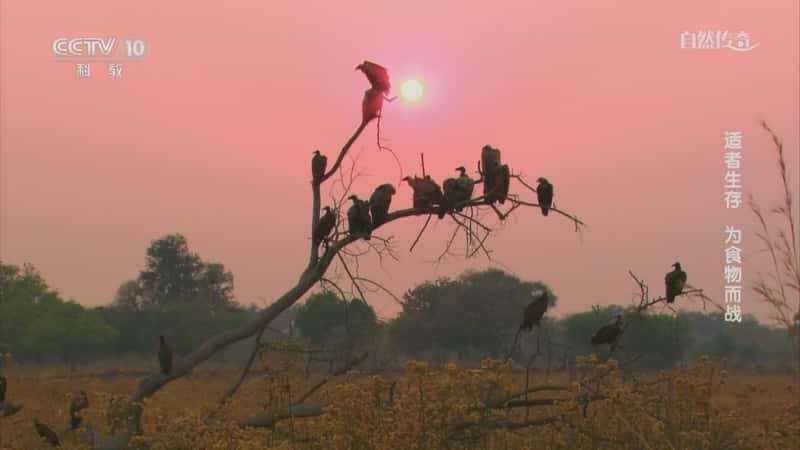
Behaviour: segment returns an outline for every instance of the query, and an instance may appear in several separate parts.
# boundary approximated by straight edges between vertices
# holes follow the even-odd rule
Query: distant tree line
[[[137,277],[122,284],[110,306],[87,308],[60,296],[31,265],[17,266],[0,262],[0,353],[10,352],[17,361],[77,362],[128,355],[153,354],[159,335],[165,335],[178,353],[196,346],[207,337],[244,322],[259,310],[241,306],[233,296],[233,275],[221,263],[204,261],[189,249],[186,238],[176,233],[153,241],[147,250],[145,264]],[[396,318],[381,323],[372,307],[361,299],[344,299],[335,291],[321,291],[310,296],[305,303],[284,312],[263,340],[304,339],[314,348],[341,349],[371,348],[401,358],[422,358],[432,360],[477,360],[486,356],[503,357],[510,348],[520,324],[522,310],[532,299],[532,292],[547,291],[553,308],[558,298],[543,282],[522,280],[498,269],[467,272],[454,279],[443,278],[419,284],[402,295],[402,309]],[[729,359],[730,363],[752,367],[790,368],[792,347],[786,331],[764,326],[750,316],[738,325],[724,322],[721,315],[683,312],[676,314],[647,314],[630,324],[621,344],[626,353],[643,355],[637,363],[640,369],[658,369],[702,355]],[[514,355],[519,361],[536,351],[557,362],[593,352],[590,342],[593,332],[623,310],[622,306],[612,305],[556,319],[548,312],[542,326],[524,334]]]

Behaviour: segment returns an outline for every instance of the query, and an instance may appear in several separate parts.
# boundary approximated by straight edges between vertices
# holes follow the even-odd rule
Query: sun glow
[[[424,93],[424,86],[420,80],[416,79],[409,79],[402,82],[401,87],[401,98],[405,101],[411,103],[417,103],[421,101],[423,97]]]

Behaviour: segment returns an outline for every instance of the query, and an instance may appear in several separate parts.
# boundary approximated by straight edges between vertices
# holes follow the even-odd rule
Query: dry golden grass
[[[565,386],[569,388],[528,394],[530,399],[563,399],[554,404],[523,408],[489,408],[524,388],[524,375],[497,361],[486,361],[481,369],[464,369],[451,365],[435,372],[422,363],[409,363],[405,374],[378,376],[351,372],[326,385],[308,401],[327,401],[326,413],[318,417],[286,419],[273,429],[241,429],[234,421],[262,411],[265,405],[282,406],[318,380],[319,376],[275,374],[271,379],[262,374],[250,377],[209,426],[203,425],[203,417],[236,375],[236,367],[213,366],[165,387],[144,405],[142,441],[153,449],[468,449],[577,449],[606,448],[637,449],[800,449],[800,387],[795,376],[727,374],[716,364],[704,359],[662,374],[650,373],[637,378],[637,384],[623,379],[614,368],[615,363],[601,364],[595,360],[581,360],[585,380],[609,373],[585,384],[570,383],[566,374],[555,374],[548,380],[534,376],[530,385]],[[153,365],[126,361],[127,366],[113,363],[79,369],[71,378],[69,368],[14,367],[4,371],[9,380],[9,401],[24,404],[24,409],[15,415],[0,419],[0,449],[37,449],[40,445],[31,422],[34,416],[61,432],[66,429],[70,394],[82,389],[89,395],[90,405],[83,418],[104,436],[112,432],[108,415],[113,399],[131,393],[138,379],[132,376],[101,378],[91,375],[131,366],[144,370]],[[579,391],[596,389],[604,399],[592,402],[584,419],[580,402],[575,399]],[[89,449],[81,432],[65,436],[63,449]],[[550,417],[555,423],[540,424]]]

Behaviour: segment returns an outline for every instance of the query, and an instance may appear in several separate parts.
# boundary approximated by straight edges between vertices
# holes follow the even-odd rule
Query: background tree
[[[78,362],[108,354],[119,333],[95,311],[87,310],[75,302],[62,299],[58,292],[50,288],[33,265],[25,264],[22,268],[0,262],[0,335],[0,343],[4,348],[0,350],[11,351],[15,359],[22,361],[55,359],[64,362]]]
[[[190,250],[186,238],[180,234],[170,234],[155,240],[151,243],[146,252],[145,268],[141,271],[137,279],[123,284],[117,294],[118,305],[139,309],[152,306],[162,308],[171,303],[182,302],[200,303],[213,309],[230,306],[236,302],[233,296],[234,281],[232,273],[226,269],[222,263],[204,261],[195,253]]]
[[[427,352],[444,352],[460,358],[477,357],[499,354],[511,344],[522,319],[523,310],[533,298],[530,293],[545,289],[551,297],[554,306],[556,298],[545,284],[540,282],[524,281],[499,269],[489,269],[481,272],[472,271],[464,273],[454,280],[444,279],[423,283],[408,291],[403,297],[402,310],[390,324],[391,332],[397,348],[406,354],[423,356]]]
[[[347,301],[331,291],[323,291],[310,296],[308,300],[298,308],[295,322],[301,335],[306,338],[315,346],[343,344],[358,346],[365,344],[373,337],[378,328],[377,317],[372,306],[359,299],[354,299]]]
[[[103,310],[104,317],[120,330],[121,336],[116,346],[119,352],[152,352],[155,336],[165,335],[178,353],[186,351],[214,333],[240,324],[249,316],[238,304],[233,296],[234,282],[233,274],[220,262],[206,262],[190,249],[186,238],[180,234],[169,234],[152,241],[146,251],[145,266],[136,279],[125,282],[118,288],[112,307]]]

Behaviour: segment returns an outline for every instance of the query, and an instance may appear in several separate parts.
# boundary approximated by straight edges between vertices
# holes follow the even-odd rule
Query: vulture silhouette
[[[41,441],[45,442],[50,445],[56,447],[60,446],[60,442],[57,434],[48,426],[44,424],[37,419],[33,417],[33,424],[36,431],[39,436]]]
[[[375,189],[369,200],[370,210],[372,218],[372,224],[373,228],[383,224],[386,220],[391,203],[392,197],[396,192],[396,190],[393,185],[387,183],[379,186]]]
[[[365,239],[369,240],[372,226],[369,209],[369,202],[360,199],[354,194],[347,198],[352,200],[353,204],[348,211],[348,229],[351,235],[364,235]]]
[[[446,178],[442,184],[443,192],[442,200],[441,200],[438,214],[438,218],[441,219],[453,208],[456,203],[457,187],[456,178]]]
[[[327,165],[327,157],[321,154],[319,150],[315,150],[313,153],[314,155],[312,158],[312,175],[314,183],[319,183],[324,176]]]
[[[401,181],[407,181],[413,191],[413,208],[428,211],[436,205],[440,204],[443,196],[442,191],[438,184],[428,175],[422,178],[406,176]]]
[[[160,369],[161,373],[165,374],[169,374],[172,369],[173,361],[173,351],[167,342],[162,334],[159,338],[158,357]]]
[[[387,69],[380,65],[370,61],[365,61],[357,66],[354,70],[360,70],[365,74],[372,87],[365,91],[362,103],[362,123],[366,123],[378,117],[382,109],[384,99],[391,102],[395,98],[389,98],[388,95],[391,88],[390,78]]]
[[[509,192],[510,178],[510,170],[508,165],[502,165],[494,169],[493,183],[494,183],[493,189],[489,191],[485,198],[486,202],[492,204],[498,202],[504,204]]]
[[[538,184],[536,191],[537,191],[537,198],[543,215],[547,216],[549,211],[552,206],[553,196],[554,192],[553,190],[553,186],[547,179],[543,177],[539,177],[537,180]]]
[[[616,342],[622,334],[622,316],[617,314],[615,321],[611,324],[604,325],[592,336],[591,341],[592,346],[596,346],[604,344],[608,344],[610,345]]]
[[[443,183],[443,193],[439,211],[439,219],[443,218],[445,214],[455,208],[458,211],[463,210],[464,205],[456,206],[462,203],[469,201],[472,195],[474,187],[474,181],[467,175],[465,167],[459,167],[454,170],[461,172],[458,178],[447,178]]]
[[[456,210],[460,212],[465,207],[462,205],[457,205],[470,200],[473,194],[475,181],[466,174],[466,169],[462,166],[455,169],[460,172],[460,174],[456,181],[459,193]]]
[[[665,279],[666,289],[667,303],[672,303],[675,301],[675,297],[682,293],[687,281],[687,276],[686,272],[682,270],[680,262],[676,262],[673,266],[674,270],[666,274]]]
[[[520,326],[520,329],[528,332],[532,331],[533,325],[540,326],[540,322],[548,307],[550,297],[547,291],[543,291],[539,297],[535,299],[524,309],[523,316],[523,320]]]
[[[481,168],[483,179],[483,190],[484,196],[488,196],[495,189],[497,170],[501,164],[501,157],[500,150],[489,145],[485,145],[481,151]]]
[[[316,228],[315,228],[313,236],[313,241],[314,247],[318,245],[329,236],[335,227],[336,223],[336,214],[328,205],[323,208],[325,212],[320,218]]]

